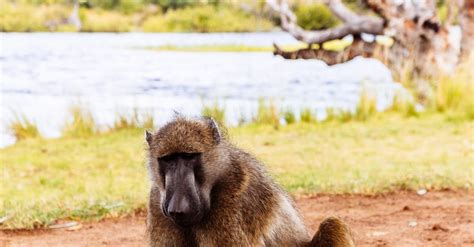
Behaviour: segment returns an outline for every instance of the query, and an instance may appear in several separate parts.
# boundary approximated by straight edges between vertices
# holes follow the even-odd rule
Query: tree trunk
[[[460,24],[462,31],[461,49],[462,59],[465,60],[470,56],[474,47],[474,0],[465,0],[460,12]]]

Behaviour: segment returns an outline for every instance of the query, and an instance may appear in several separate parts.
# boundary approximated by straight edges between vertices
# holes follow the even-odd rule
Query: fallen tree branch
[[[308,44],[320,44],[324,42],[336,39],[340,39],[348,35],[352,35],[364,33],[372,34],[376,35],[383,34],[384,28],[384,20],[376,17],[371,17],[358,15],[351,11],[340,2],[340,0],[327,0],[325,3],[336,16],[344,22],[343,25],[330,29],[314,31],[309,31],[305,30],[298,25],[296,16],[289,7],[287,2],[284,0],[267,0],[267,4],[276,12],[280,14],[282,29],[288,32],[298,40]]]

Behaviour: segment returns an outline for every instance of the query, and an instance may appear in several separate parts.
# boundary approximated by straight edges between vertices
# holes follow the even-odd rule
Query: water
[[[323,117],[327,107],[354,109],[363,87],[372,90],[377,97],[379,109],[387,108],[394,94],[400,89],[400,85],[393,82],[388,69],[377,60],[358,58],[348,63],[329,67],[319,60],[285,60],[270,53],[255,52],[239,53],[158,52],[143,48],[171,44],[176,45],[233,44],[269,46],[274,42],[281,44],[290,44],[298,42],[286,33],[212,34],[153,34],[135,33],[113,34],[41,33],[1,33],[0,74],[1,85],[0,90],[1,109],[0,146],[8,145],[16,141],[8,132],[8,125],[16,115],[24,115],[37,123],[42,134],[48,137],[57,137],[67,117],[69,106],[79,103],[90,109],[101,126],[111,125],[118,113],[126,113],[137,109],[141,112],[152,113],[160,123],[169,119],[174,110],[191,115],[198,115],[203,103],[210,104],[216,101],[225,106],[228,122],[235,123],[240,116],[250,117],[255,111],[259,97],[270,99],[280,107],[297,111],[304,107],[309,107],[317,111],[319,117]]]

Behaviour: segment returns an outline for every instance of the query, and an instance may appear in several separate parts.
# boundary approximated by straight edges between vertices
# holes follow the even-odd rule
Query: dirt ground
[[[357,246],[474,246],[474,191],[444,191],[442,192],[429,192],[421,197],[414,192],[401,192],[392,194],[376,196],[344,195],[320,195],[298,198],[297,203],[300,210],[308,227],[314,232],[324,217],[335,215],[344,219],[354,231]],[[109,219],[96,223],[86,223],[75,226],[69,229],[43,230],[26,231],[22,230],[0,232],[0,246],[144,246],[145,215],[138,216],[115,219]]]

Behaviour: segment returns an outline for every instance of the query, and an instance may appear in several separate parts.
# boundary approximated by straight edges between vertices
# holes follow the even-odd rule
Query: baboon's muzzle
[[[202,216],[201,204],[199,194],[199,188],[196,182],[193,168],[186,165],[186,163],[177,162],[175,169],[168,171],[166,175],[166,189],[165,202],[163,206],[163,213],[179,225],[186,226],[192,225],[197,223],[201,220]]]

